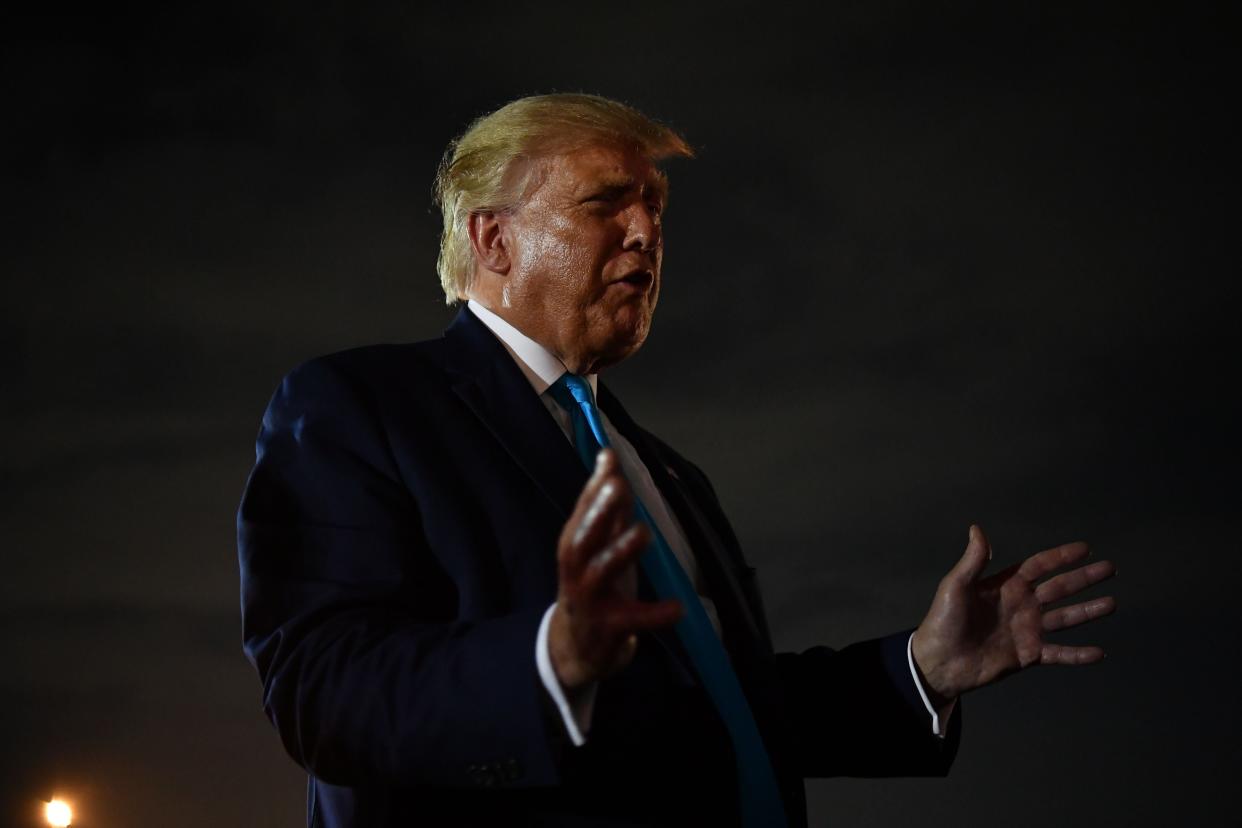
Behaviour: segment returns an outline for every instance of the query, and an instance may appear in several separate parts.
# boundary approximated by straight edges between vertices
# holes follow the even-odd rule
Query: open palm
[[[1097,662],[1104,657],[1103,649],[1093,646],[1065,646],[1046,641],[1043,634],[1083,623],[1114,612],[1117,602],[1111,597],[1103,597],[1049,610],[1048,605],[1077,593],[1115,574],[1115,566],[1106,560],[1077,567],[1040,582],[1041,578],[1086,559],[1089,548],[1082,541],[1047,549],[993,575],[981,577],[992,553],[980,527],[970,526],[968,547],[960,561],[941,581],[929,611],[913,637],[912,652],[930,690],[943,702],[1027,667],[1042,664],[1079,665]]]

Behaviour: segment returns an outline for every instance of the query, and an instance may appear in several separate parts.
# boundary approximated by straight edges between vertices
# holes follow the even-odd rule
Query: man
[[[1080,567],[1035,585],[1039,578],[1086,557],[1083,543],[1050,549],[989,578],[981,577],[991,553],[981,530],[971,526],[966,552],[942,582],[919,629],[833,651],[820,646],[799,654],[773,652],[755,579],[703,472],[633,422],[596,375],[639,349],[648,334],[660,287],[666,181],[656,162],[691,151],[679,136],[625,106],[592,95],[555,95],[521,99],[478,121],[450,148],[437,180],[445,224],[439,267],[449,301],[469,300],[441,340],[364,348],[312,360],[286,377],[266,412],[238,521],[245,650],[263,678],[265,708],[289,754],[309,772],[308,822],[313,826],[485,825],[805,825],[803,778],[810,776],[944,774],[954,757],[960,728],[959,694],[1029,665],[1096,662],[1100,649],[1047,644],[1041,634],[1112,612],[1110,597],[1045,612],[1043,607],[1113,574],[1107,561]]]

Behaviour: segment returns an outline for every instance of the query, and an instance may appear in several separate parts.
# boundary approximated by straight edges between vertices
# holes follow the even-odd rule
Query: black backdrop
[[[456,10],[390,3],[321,14],[287,2],[10,18],[3,25],[4,230],[0,350],[3,498],[0,502],[0,785],[12,825],[30,825],[37,799],[58,791],[78,803],[80,826],[289,826],[303,821],[302,778],[261,715],[259,683],[240,653],[233,518],[262,409],[279,376],[303,358],[352,345],[432,337],[449,321],[433,270],[439,229],[429,187],[442,148],[471,118],[523,93],[587,90],[621,98],[676,126],[699,148],[698,160],[673,162],[663,300],[647,347],[608,378],[637,417],[709,471],[759,572],[779,648],[845,643],[918,622],[938,578],[961,554],[969,522],[986,527],[1002,565],[1055,543],[1080,538],[1119,563],[1119,615],[1064,639],[1101,642],[1111,657],[1088,671],[1041,669],[969,696],[961,755],[949,780],[818,780],[807,783],[814,825],[1221,824],[1239,753],[1233,598],[1238,578],[1232,346],[1237,292],[1224,247],[1232,224],[1235,91],[1226,80],[1238,28],[1220,13],[1093,4],[1051,12],[1026,4],[546,4],[535,9],[475,2]]]

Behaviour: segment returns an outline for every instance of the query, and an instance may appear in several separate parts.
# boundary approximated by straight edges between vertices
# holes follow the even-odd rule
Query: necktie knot
[[[549,388],[549,392],[558,403],[577,421],[579,413],[584,418],[585,422],[599,447],[608,448],[610,444],[603,427],[602,417],[596,405],[589,382],[583,377],[566,372]],[[593,466],[593,459],[587,462],[588,467]],[[577,440],[581,451],[582,442]]]
[[[584,377],[566,372],[557,380],[557,384],[562,385],[577,403],[585,409],[589,406],[594,406],[595,404],[589,383]]]

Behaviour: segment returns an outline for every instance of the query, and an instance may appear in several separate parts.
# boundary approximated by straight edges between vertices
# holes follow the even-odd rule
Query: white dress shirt
[[[717,635],[722,634],[714,601],[708,596],[686,536],[631,443],[615,429],[601,410],[604,430],[635,495],[644,505],[694,586]],[[522,371],[571,443],[574,438],[571,416],[546,392],[568,369],[545,348],[475,300],[469,300],[468,307],[497,337]],[[589,730],[597,687],[596,682],[573,692],[572,699],[561,686],[552,666],[548,646],[549,621],[556,606],[555,601],[545,612],[537,634],[535,658],[541,681],[558,708],[569,736],[576,747],[584,744]],[[912,636],[907,645],[907,658],[914,682],[931,718],[933,734],[944,736],[940,719],[947,721],[955,702],[940,714],[933,708],[919,678],[912,656]],[[621,585],[631,595],[636,594],[635,572],[631,568],[628,580]],[[597,375],[586,376],[594,393],[597,387]]]

